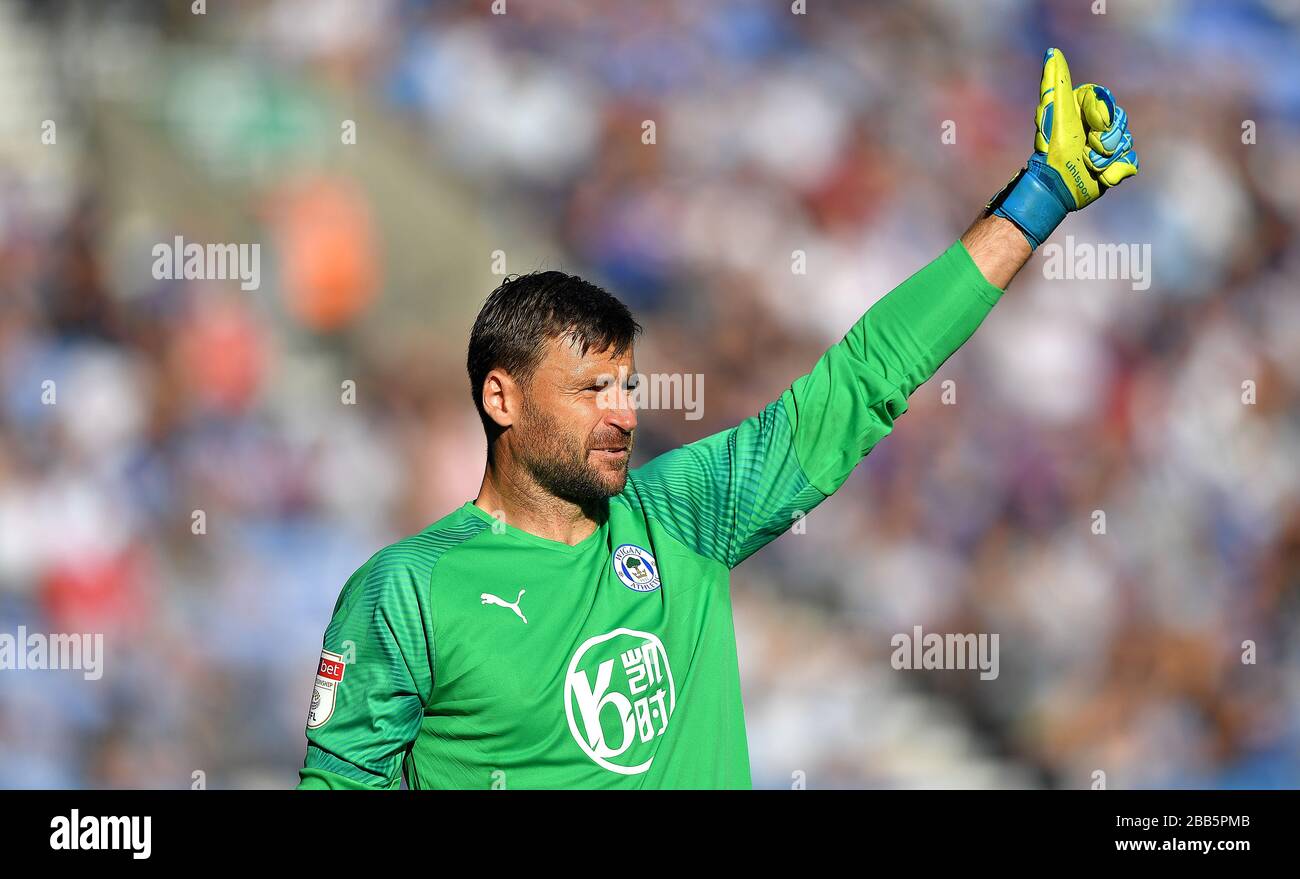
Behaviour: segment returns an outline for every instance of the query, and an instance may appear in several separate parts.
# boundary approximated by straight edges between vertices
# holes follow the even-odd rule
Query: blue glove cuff
[[[989,203],[993,214],[1009,220],[1020,229],[1033,249],[1037,248],[1065,218],[1073,199],[1056,172],[1049,168],[1036,154],[1021,172]]]

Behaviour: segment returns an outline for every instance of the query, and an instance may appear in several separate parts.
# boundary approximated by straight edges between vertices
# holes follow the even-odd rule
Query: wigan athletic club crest
[[[342,655],[323,650],[321,656],[314,690],[312,696],[307,725],[307,729],[315,729],[324,725],[332,715],[336,704],[338,688],[344,676],[345,664]]]
[[[615,572],[623,584],[636,592],[651,592],[660,587],[661,583],[656,561],[649,552],[635,545],[625,544],[617,548],[613,556],[613,565]]]

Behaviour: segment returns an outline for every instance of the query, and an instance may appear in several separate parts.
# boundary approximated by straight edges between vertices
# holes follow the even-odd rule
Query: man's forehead
[[[542,362],[542,368],[547,368],[565,375],[585,375],[616,371],[621,366],[630,368],[634,359],[634,347],[630,344],[616,355],[612,344],[601,350],[593,349],[590,345],[584,354],[582,350],[583,344],[580,337],[571,334],[548,339],[547,353]]]

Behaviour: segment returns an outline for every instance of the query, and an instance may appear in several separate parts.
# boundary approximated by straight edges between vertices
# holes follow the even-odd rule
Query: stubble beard
[[[614,469],[602,468],[591,464],[588,455],[589,448],[585,437],[576,437],[562,430],[556,420],[543,410],[531,407],[526,400],[523,407],[524,427],[522,464],[535,481],[548,493],[584,507],[601,502],[622,492],[626,484],[629,456]],[[632,439],[628,437],[629,454]]]

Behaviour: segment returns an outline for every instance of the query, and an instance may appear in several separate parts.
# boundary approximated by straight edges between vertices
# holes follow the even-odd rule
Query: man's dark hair
[[[625,352],[642,329],[624,304],[602,288],[579,277],[556,271],[541,271],[508,278],[488,296],[472,328],[468,349],[467,366],[473,399],[488,438],[489,453],[500,428],[486,415],[481,399],[483,384],[489,371],[499,367],[522,385],[526,385],[543,359],[546,341],[572,333],[582,354],[610,349],[615,357]]]

